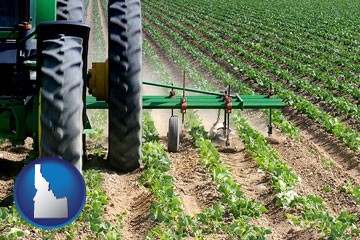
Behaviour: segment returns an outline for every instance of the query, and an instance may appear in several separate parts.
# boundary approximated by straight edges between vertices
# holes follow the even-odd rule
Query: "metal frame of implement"
[[[191,109],[223,109],[227,112],[231,112],[232,109],[276,109],[284,107],[286,106],[280,99],[273,95],[250,95],[228,94],[229,91],[225,91],[224,93],[207,91],[165,84],[150,82],[144,82],[142,84],[165,88],[181,90],[189,92],[200,93],[205,95],[190,95],[176,96],[172,95],[166,96],[161,96],[149,95],[143,96],[143,109],[178,109],[182,110]],[[91,96],[86,96],[86,109],[107,109],[108,107],[106,101],[97,101],[95,97]]]

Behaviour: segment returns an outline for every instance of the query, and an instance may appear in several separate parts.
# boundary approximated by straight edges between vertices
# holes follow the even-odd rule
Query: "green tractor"
[[[284,107],[284,103],[274,95],[271,89],[268,95],[248,95],[230,94],[230,88],[222,92],[210,92],[185,87],[185,76],[182,86],[178,86],[147,82],[141,80],[142,33],[140,0],[109,0],[108,7],[108,59],[102,63],[93,63],[91,70],[87,71],[88,42],[90,27],[83,23],[85,9],[83,0],[0,0],[0,77],[2,86],[0,90],[0,137],[9,139],[15,144],[22,144],[27,137],[33,137],[35,150],[38,150],[40,157],[59,157],[73,163],[81,172],[85,146],[85,134],[89,125],[87,120],[86,109],[109,108],[109,144],[108,163],[119,171],[127,172],[132,171],[139,167],[141,152],[141,109],[179,109],[181,114],[185,114],[187,109],[224,109],[224,129],[229,129],[229,115],[233,109],[256,109],[265,108],[270,109],[269,135],[271,131],[271,109]],[[179,151],[180,124],[177,116],[172,111],[169,122],[168,151]],[[168,96],[142,96],[142,84],[156,86],[170,89]],[[186,96],[185,92],[194,92],[207,95]],[[182,90],[182,96],[175,96],[173,89]]]
[[[22,144],[27,137],[32,137],[40,157],[56,156],[68,160],[81,170],[85,144],[84,129],[86,125],[86,94],[89,80],[87,69],[88,42],[90,27],[83,23],[85,8],[83,0],[0,0],[0,77],[2,86],[0,90],[0,137],[10,139],[13,144]],[[106,85],[107,89],[97,86],[89,90],[97,92],[100,100],[106,100],[109,111],[109,146],[108,160],[110,164],[121,171],[131,171],[139,167],[141,136],[141,44],[141,27],[140,0],[109,0],[109,58],[106,65],[108,79],[100,78],[101,86]],[[93,69],[92,75],[100,76],[104,71]],[[101,98],[102,93],[107,99]]]

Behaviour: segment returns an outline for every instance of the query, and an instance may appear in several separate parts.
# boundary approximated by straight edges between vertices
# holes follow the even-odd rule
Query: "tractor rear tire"
[[[84,22],[85,20],[85,12],[86,12],[84,0],[57,0],[57,20],[64,20],[71,21]],[[86,134],[83,134],[82,138],[83,146],[83,159],[85,160],[87,159],[86,152]],[[87,125],[86,124],[86,108],[84,105],[83,112],[83,126]],[[83,78],[86,79],[87,75],[87,62],[84,62],[84,71]],[[86,100],[86,84],[84,84],[83,89],[84,94],[83,99],[84,103]]]
[[[130,172],[136,169],[140,166],[141,150],[141,127],[142,93],[141,71],[142,59],[142,33],[140,0],[135,0],[131,1],[125,0],[109,0],[109,17],[108,21],[109,25],[109,99],[108,103],[109,107],[109,147],[108,160],[110,165],[123,172]]]
[[[58,157],[66,160],[72,163],[81,173],[82,165],[82,140],[83,124],[82,120],[83,112],[83,79],[82,38],[74,37],[70,36],[58,35],[57,38],[46,40],[42,43],[44,47],[41,53],[42,64],[41,71],[40,108],[39,109],[40,114],[39,125],[39,149],[40,157]]]
[[[65,20],[83,22],[84,20],[84,15],[85,11],[84,0],[57,0],[57,20]]]
[[[171,116],[169,120],[168,142],[168,151],[171,152],[177,152],[179,151],[180,141],[180,135],[179,120],[178,116]]]

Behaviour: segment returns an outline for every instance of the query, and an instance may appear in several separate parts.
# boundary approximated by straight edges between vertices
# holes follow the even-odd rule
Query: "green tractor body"
[[[36,28],[31,28],[31,24],[37,25],[45,21],[56,21],[56,1],[40,0],[27,1],[19,0],[9,1],[1,0],[0,9],[0,70],[1,74],[0,105],[0,136],[11,140],[15,144],[21,144],[27,136],[36,137],[37,129],[37,108],[39,84],[36,78],[36,39],[33,37],[24,41]]]
[[[77,19],[60,20],[59,8],[63,7],[65,16],[68,12],[65,5],[72,1],[40,0],[20,0],[8,1],[2,0],[0,6],[0,77],[2,86],[0,90],[0,137],[11,140],[13,144],[23,144],[26,137],[32,137],[34,141],[34,147],[43,156],[70,157],[66,146],[61,146],[62,150],[53,148],[49,149],[47,145],[43,146],[41,139],[45,144],[49,139],[51,144],[60,144],[56,140],[61,138],[70,139],[65,136],[69,135],[67,127],[51,121],[51,117],[60,119],[64,121],[69,121],[61,116],[66,106],[56,110],[57,106],[49,106],[48,102],[59,103],[56,98],[60,98],[60,104],[66,103],[67,94],[72,92],[68,88],[71,78],[66,76],[68,62],[65,58],[67,54],[61,51],[71,52],[71,45],[59,46],[63,43],[59,39],[76,38],[79,42],[80,49],[75,50],[69,58],[73,57],[75,52],[81,53],[78,66],[72,67],[67,75],[76,68],[81,70],[80,74],[81,85],[76,94],[80,94],[80,108],[83,112],[83,94],[86,84],[82,83],[86,76],[87,42],[90,28]],[[75,162],[81,161],[81,156],[72,161],[80,170],[81,164]],[[56,53],[55,49],[49,54],[50,48],[55,48],[56,44],[60,47]],[[49,91],[59,92],[64,91],[60,94],[48,95]],[[55,81],[60,81],[58,86],[54,86]],[[46,101],[46,96],[54,98]],[[77,118],[82,121],[82,115]],[[65,74],[58,72],[64,70]],[[50,128],[45,130],[46,125]],[[50,66],[55,64],[59,66]],[[46,68],[47,64],[50,68]]]

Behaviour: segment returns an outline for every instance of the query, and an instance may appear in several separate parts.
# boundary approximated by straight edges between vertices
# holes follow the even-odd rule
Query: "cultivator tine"
[[[268,131],[268,136],[270,137],[272,134],[273,125],[272,124],[272,109],[270,109],[269,112],[269,116]]]
[[[224,96],[224,102],[226,102],[228,104],[224,112],[224,121],[223,126],[224,124],[224,130],[226,137],[226,146],[230,146],[230,141],[229,137],[230,133],[230,114],[232,110],[232,106],[231,91],[230,85],[228,85],[228,89],[225,91]]]
[[[186,89],[186,73],[187,72],[183,71],[183,88],[182,90],[183,92],[181,100],[181,106],[182,120],[182,124],[184,124],[184,118],[186,111],[186,106],[187,108],[186,102],[185,91],[186,93],[185,87]]]
[[[169,95],[170,98],[175,98],[176,94],[176,91],[175,93],[174,88],[171,88]],[[171,116],[174,116],[174,108],[171,108]],[[173,85],[174,85],[174,83],[170,84]]]
[[[270,137],[272,134],[273,127],[272,122],[272,110],[270,107],[269,112],[269,116],[268,131],[268,136]],[[272,84],[270,84],[269,92],[268,96],[269,98],[273,98],[274,94],[274,90]]]

